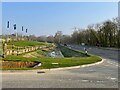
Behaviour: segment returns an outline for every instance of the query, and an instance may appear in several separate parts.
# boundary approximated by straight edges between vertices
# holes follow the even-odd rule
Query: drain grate
[[[46,73],[43,71],[39,71],[36,73]]]

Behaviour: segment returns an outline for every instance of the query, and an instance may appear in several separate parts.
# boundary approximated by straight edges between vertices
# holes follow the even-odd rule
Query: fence
[[[4,53],[6,54],[4,55],[18,55],[30,52],[40,49],[43,49],[47,47],[48,46],[39,46],[31,47],[33,46],[29,47],[23,47],[25,48],[17,47],[15,50],[15,47],[11,49],[5,49]]]

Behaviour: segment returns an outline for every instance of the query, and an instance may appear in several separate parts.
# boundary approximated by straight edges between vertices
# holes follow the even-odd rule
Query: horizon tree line
[[[47,42],[61,44],[59,43],[64,44],[80,44],[85,43],[85,45],[95,46],[106,47],[119,47],[120,45],[120,21],[118,17],[116,18],[111,19],[113,20],[107,20],[101,23],[94,24],[90,25],[88,25],[88,27],[84,29],[81,29],[76,27],[72,28],[74,29],[74,32],[70,35],[65,35],[61,32],[63,31],[57,31],[53,37],[53,35],[47,36],[40,36],[36,37],[35,35],[31,35],[28,37],[32,40],[37,41]]]
[[[116,19],[104,21],[103,23],[90,25],[85,29],[79,29],[74,31],[70,38],[70,42],[68,43],[74,43],[78,44],[85,43],[87,45],[94,46],[109,47],[118,47],[120,44],[120,35],[119,20],[118,18],[114,18]]]
[[[120,45],[120,25],[119,18],[114,18],[111,20],[107,20],[101,23],[100,23],[89,25],[88,26],[86,29],[82,29],[75,27],[74,28],[74,32],[70,35],[66,35],[62,34],[62,31],[57,31],[54,36],[49,36],[48,39],[45,40],[48,41],[53,42],[59,44],[59,43],[66,44],[78,44],[85,43],[85,45],[95,46],[106,47],[119,47]],[[50,41],[49,37],[52,37]]]

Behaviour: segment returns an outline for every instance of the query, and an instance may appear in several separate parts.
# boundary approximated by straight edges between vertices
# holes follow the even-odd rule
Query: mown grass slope
[[[58,49],[60,49],[60,50],[64,56],[65,57],[85,57],[90,56],[85,54],[85,53],[78,51],[76,51],[64,46],[58,45]]]
[[[43,45],[47,44],[43,42],[31,41],[13,41],[15,42],[11,41],[13,42],[8,42],[7,45],[12,45],[13,43],[13,45],[22,47],[27,46],[34,46],[39,45]]]
[[[39,62],[37,63],[41,62],[42,64],[41,66],[36,68],[37,69],[48,69],[53,68],[68,67],[81,65],[94,63],[103,60],[99,57],[94,55],[87,55],[87,56],[82,52],[76,51],[63,46],[59,46],[59,49],[62,50],[63,56],[64,54],[65,58],[58,58],[42,57],[38,56],[38,55],[34,57],[23,57],[23,55],[15,56],[16,55],[11,56],[13,55],[8,56],[2,60],[13,61],[20,61],[27,62],[25,61],[32,62],[30,61],[35,62]],[[27,69],[34,69],[32,68],[20,68],[22,69],[18,68],[7,68],[10,69],[16,69],[20,70]],[[44,51],[36,51],[36,53],[40,54],[44,54],[42,55],[47,54],[42,52]],[[74,55],[76,54],[82,56],[80,55],[84,55],[81,57],[77,57],[79,56],[75,57]],[[57,63],[58,64],[53,64],[53,63]]]

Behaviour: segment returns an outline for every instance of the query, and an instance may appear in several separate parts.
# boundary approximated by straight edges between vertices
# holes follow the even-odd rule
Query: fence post
[[[5,43],[3,41],[3,59],[5,56]]]
[[[17,47],[17,57],[18,55],[19,50],[18,52],[19,48],[20,47]]]
[[[12,55],[14,55],[14,47],[12,43]]]

